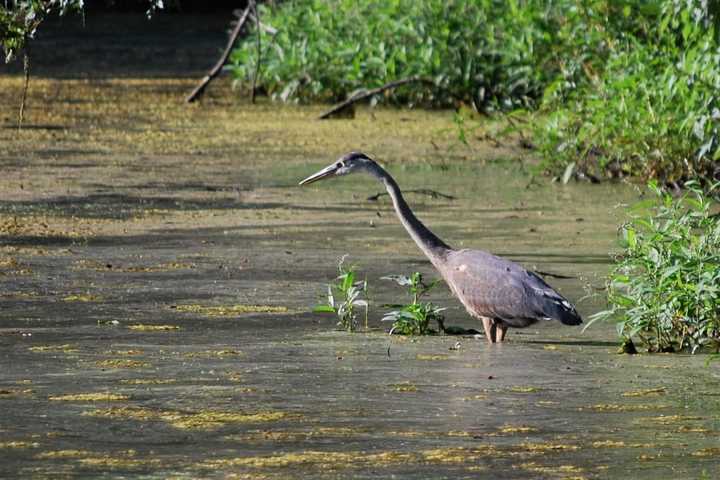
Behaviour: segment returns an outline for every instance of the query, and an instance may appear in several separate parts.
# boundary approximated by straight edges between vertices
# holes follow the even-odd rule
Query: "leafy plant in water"
[[[676,200],[653,184],[649,186],[656,195],[649,213],[637,215],[622,228],[623,251],[607,282],[609,309],[594,315],[588,325],[600,319],[616,319],[618,333],[626,342],[636,338],[641,340],[651,352],[680,350],[686,348],[693,352],[704,346],[720,348],[720,235],[720,217],[711,213],[712,201],[693,183],[688,185],[689,191],[681,198]],[[639,204],[636,208],[647,208],[647,201]],[[717,190],[720,184],[715,184],[710,190]]]
[[[345,262],[347,255],[342,257],[338,263],[338,270],[340,275],[336,279],[336,283],[327,285],[327,303],[316,306],[314,312],[322,312],[333,313],[337,315],[339,320],[337,325],[350,332],[356,331],[359,326],[356,307],[365,307],[365,325],[367,329],[368,312],[367,289],[367,280],[360,281],[356,280],[357,276],[356,267],[352,266],[346,267]]]
[[[412,304],[404,304],[386,305],[389,307],[398,309],[385,314],[382,320],[394,322],[390,332],[406,335],[424,335],[431,332],[429,325],[432,320],[437,321],[440,326],[445,317],[440,313],[446,309],[438,307],[430,302],[421,302],[421,298],[441,281],[437,279],[428,284],[424,282],[421,273],[416,272],[409,276],[397,275],[381,277],[385,280],[390,280],[407,287],[412,299]]]

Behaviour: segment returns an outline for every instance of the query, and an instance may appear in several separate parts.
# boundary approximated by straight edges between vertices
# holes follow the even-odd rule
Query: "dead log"
[[[232,49],[244,26],[251,10],[252,1],[245,9],[239,18],[237,23],[232,31],[227,44],[220,58],[207,75],[203,78],[199,84],[186,99],[186,103],[191,103],[197,100],[204,92],[209,83],[216,77],[218,76],[230,55]]]
[[[357,102],[381,93],[387,90],[393,89],[407,84],[419,82],[435,86],[435,84],[432,80],[422,77],[414,76],[389,82],[379,87],[357,93],[346,100],[336,105],[326,112],[321,115],[318,119],[327,119]]]

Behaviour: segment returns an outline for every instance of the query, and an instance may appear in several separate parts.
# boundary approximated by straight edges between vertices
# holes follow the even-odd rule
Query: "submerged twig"
[[[420,82],[435,86],[435,84],[432,80],[424,77],[413,76],[389,82],[379,87],[372,89],[359,92],[342,102],[336,105],[326,112],[321,115],[318,119],[326,119],[341,111],[355,103],[366,98],[376,95],[390,89],[393,89],[406,84]]]
[[[421,194],[429,196],[433,198],[441,198],[449,200],[453,200],[457,198],[456,197],[433,190],[429,189],[414,189],[410,190],[405,190],[404,193],[414,193]],[[368,201],[377,201],[379,198],[389,194],[386,192],[380,192],[367,198]]]
[[[239,18],[237,23],[232,31],[227,44],[220,58],[207,75],[202,79],[200,83],[191,93],[186,99],[186,103],[191,103],[197,100],[204,92],[209,83],[216,77],[218,76],[231,53],[232,49],[244,26],[251,10],[251,3],[245,9]]]
[[[538,270],[534,270],[534,274],[535,273],[544,277],[549,277],[559,279],[575,279],[578,277],[574,276],[571,276],[542,271]]]

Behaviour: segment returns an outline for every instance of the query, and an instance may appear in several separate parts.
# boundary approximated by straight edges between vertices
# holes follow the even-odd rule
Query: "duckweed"
[[[189,413],[167,410],[156,410],[140,407],[129,406],[127,407],[113,407],[85,412],[84,415],[99,417],[119,419],[129,419],[143,421],[164,421],[179,429],[213,429],[229,423],[251,423],[270,422],[295,417],[284,412],[271,411],[254,413],[207,411]]]
[[[114,369],[132,369],[149,367],[151,365],[149,363],[135,360],[127,359],[109,359],[96,362],[96,365],[101,368]]]
[[[70,353],[74,353],[78,352],[77,347],[69,344],[64,344],[62,345],[41,345],[29,347],[28,350],[34,352],[55,352]]]
[[[149,332],[168,331],[175,331],[181,329],[181,327],[174,325],[158,325],[138,324],[128,326],[128,329],[135,331]]]
[[[226,317],[237,316],[249,313],[289,313],[289,308],[282,306],[256,305],[246,305],[240,304],[224,306],[207,306],[195,304],[196,305],[179,305],[172,307],[178,311],[185,313],[194,313],[210,317]]]
[[[120,394],[115,394],[104,392],[99,392],[97,393],[92,393],[70,394],[49,397],[49,400],[54,401],[66,401],[89,402],[114,401],[124,401],[129,399],[128,396]]]

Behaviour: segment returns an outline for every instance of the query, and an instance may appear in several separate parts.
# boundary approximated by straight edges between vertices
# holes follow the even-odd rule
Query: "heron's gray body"
[[[488,340],[492,342],[503,340],[507,327],[524,328],[540,320],[557,320],[567,325],[577,325],[583,322],[581,317],[571,304],[537,275],[510,261],[480,250],[456,250],[450,247],[420,222],[406,203],[396,182],[384,169],[364,154],[352,151],[333,164],[300,182],[301,186],[334,175],[343,175],[359,170],[367,172],[385,185],[398,217],[410,236],[430,260],[454,293],[472,316],[482,320]],[[496,328],[500,332],[496,338]]]
[[[565,324],[574,325],[581,323],[581,319],[570,303],[538,276],[515,263],[484,251],[463,249],[465,250],[449,250],[445,257],[445,263],[438,269],[453,292],[473,317],[480,319],[489,318],[513,328],[524,328],[540,320],[558,320]]]

